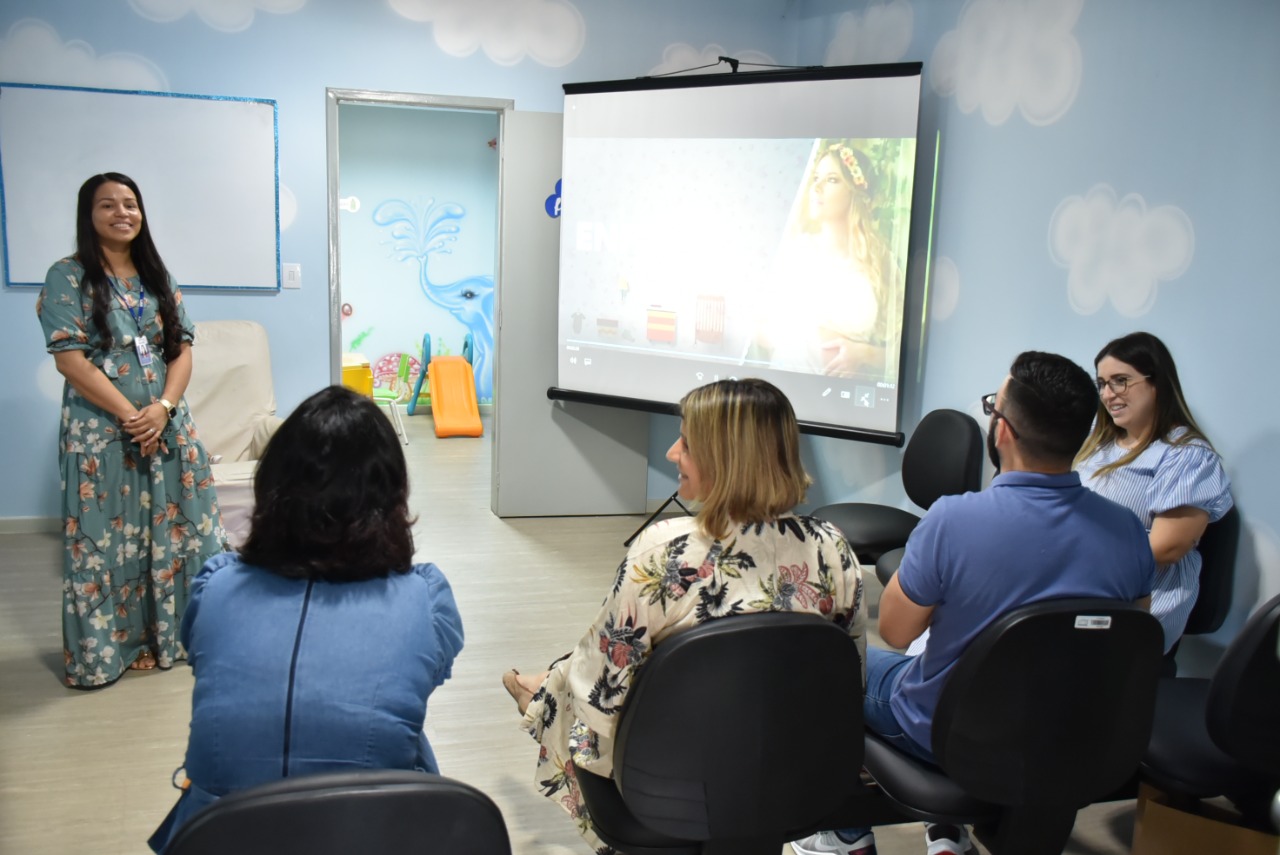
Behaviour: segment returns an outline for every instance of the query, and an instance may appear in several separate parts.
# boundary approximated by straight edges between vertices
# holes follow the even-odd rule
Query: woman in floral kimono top
[[[225,542],[208,460],[182,396],[191,373],[191,345],[194,329],[182,305],[182,298],[153,245],[137,185],[125,175],[109,173],[89,178],[80,189],[77,216],[77,254],[51,266],[36,307],[48,348],[65,380],[59,446],[65,542],[62,616],[67,686],[86,688],[111,684],[128,669],[169,668],[182,654],[177,627],[186,605],[189,582],[207,558],[221,551]]]
[[[861,570],[843,535],[827,521],[791,514],[810,482],[800,463],[798,430],[792,408],[782,392],[761,379],[720,381],[691,391],[682,402],[681,436],[666,454],[678,469],[680,497],[702,502],[696,517],[671,518],[645,529],[623,560],[596,619],[572,652],[539,676],[508,672],[502,680],[524,714],[522,725],[541,745],[534,780],[545,796],[556,800],[576,819],[580,832],[597,853],[614,851],[595,836],[574,776],[579,767],[600,775],[611,775],[614,729],[637,668],[664,638],[717,618],[754,612],[804,612],[823,616],[848,629],[865,655]]]

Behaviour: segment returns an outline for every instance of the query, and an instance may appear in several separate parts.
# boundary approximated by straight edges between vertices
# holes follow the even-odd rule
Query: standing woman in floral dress
[[[177,633],[187,599],[189,581],[208,558],[222,550],[225,541],[208,459],[182,397],[191,374],[194,328],[182,305],[182,296],[154,246],[138,186],[124,174],[108,173],[93,176],[79,188],[75,254],[52,265],[36,307],[48,348],[65,380],[59,441],[65,541],[63,595],[65,684],[83,689],[111,684],[128,670],[166,669],[183,656]]]

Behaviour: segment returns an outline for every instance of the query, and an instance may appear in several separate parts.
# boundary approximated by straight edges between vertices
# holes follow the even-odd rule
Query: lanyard
[[[142,320],[146,305],[146,294],[145,289],[140,287],[138,304],[136,309],[129,304],[117,283],[120,277],[109,277],[109,283],[122,307],[128,312],[134,323],[139,335],[143,334]]]

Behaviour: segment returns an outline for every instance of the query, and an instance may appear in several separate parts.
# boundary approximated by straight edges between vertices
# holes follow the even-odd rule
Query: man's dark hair
[[[331,386],[304,400],[273,435],[257,467],[254,484],[255,502],[250,534],[240,553],[247,563],[289,578],[345,582],[382,577],[411,570],[414,548],[408,504],[407,465],[396,433],[374,402],[340,386]]]
[[[1006,388],[1004,411],[1017,433],[1020,443],[1028,455],[1045,461],[1070,465],[1089,433],[1097,410],[1098,395],[1094,381],[1080,365],[1060,355],[1029,350],[1019,355],[1010,367],[1010,381]]]

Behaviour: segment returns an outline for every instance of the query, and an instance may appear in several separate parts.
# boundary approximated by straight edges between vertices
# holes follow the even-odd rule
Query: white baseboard
[[[62,523],[57,517],[9,517],[0,519],[0,535],[9,534],[44,533],[58,533],[62,527]]]

